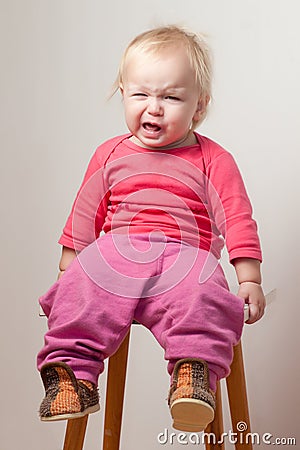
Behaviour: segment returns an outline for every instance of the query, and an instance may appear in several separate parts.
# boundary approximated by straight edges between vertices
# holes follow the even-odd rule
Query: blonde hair
[[[202,114],[199,120],[192,124],[192,129],[194,129],[205,119],[207,112],[208,104],[211,98],[211,90],[212,72],[210,51],[207,44],[202,36],[193,33],[175,25],[159,27],[142,33],[133,39],[126,48],[121,60],[117,78],[113,86],[113,94],[119,89],[123,82],[124,69],[128,55],[133,52],[156,53],[169,47],[175,47],[182,44],[186,50],[192,68],[195,74],[195,81],[200,93]]]

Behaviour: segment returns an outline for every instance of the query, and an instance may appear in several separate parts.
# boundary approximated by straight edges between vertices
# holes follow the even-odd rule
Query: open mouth
[[[145,130],[149,132],[159,132],[161,129],[161,127],[156,124],[148,122],[144,122],[146,123],[142,123],[144,124],[142,125]]]

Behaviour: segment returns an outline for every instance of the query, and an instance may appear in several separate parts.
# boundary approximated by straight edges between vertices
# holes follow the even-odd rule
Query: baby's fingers
[[[263,316],[266,304],[264,294],[262,289],[260,285],[256,283],[252,282],[242,282],[240,286],[238,293],[239,296],[243,298],[245,302],[249,304],[249,318],[246,323],[251,324],[257,322]]]
[[[247,324],[251,324],[256,322],[261,319],[264,314],[264,310],[265,308],[263,303],[263,305],[251,303],[249,305],[249,319],[247,320]]]

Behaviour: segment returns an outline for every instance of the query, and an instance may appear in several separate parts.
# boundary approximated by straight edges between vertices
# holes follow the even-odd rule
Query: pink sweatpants
[[[233,354],[232,347],[239,341],[243,326],[243,300],[229,292],[222,268],[210,253],[172,239],[154,233],[150,236],[140,235],[132,236],[105,234],[81,252],[68,268],[64,275],[40,299],[40,303],[48,319],[49,330],[45,336],[45,344],[38,356],[38,370],[47,362],[63,361],[71,366],[77,378],[89,380],[97,384],[99,375],[104,369],[103,361],[117,350],[134,319],[148,328],[165,351],[165,358],[168,362],[168,371],[171,375],[174,365],[178,359],[189,357],[203,358],[209,365],[211,389],[215,389],[216,380],[228,375]]]

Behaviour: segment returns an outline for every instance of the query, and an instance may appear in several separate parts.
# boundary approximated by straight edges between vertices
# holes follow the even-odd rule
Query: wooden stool
[[[119,450],[125,384],[128,354],[130,332],[129,332],[117,352],[109,358],[104,428],[103,445],[103,450]],[[237,433],[238,441],[235,445],[235,450],[252,450],[251,438],[247,444],[246,434],[250,432],[250,425],[243,360],[242,349],[241,342],[234,349],[234,356],[231,368],[231,373],[226,379],[227,390],[231,416],[232,428],[232,433]],[[210,424],[205,431],[207,436],[211,433],[210,438],[206,438],[206,450],[225,450],[225,443],[217,443],[222,440],[223,426],[223,421],[221,391],[220,383],[218,381],[216,396],[216,408],[214,421]],[[83,446],[88,416],[82,417],[84,418],[68,420],[63,450],[82,450]],[[241,440],[242,429],[237,430],[237,424],[244,422],[248,426]]]

